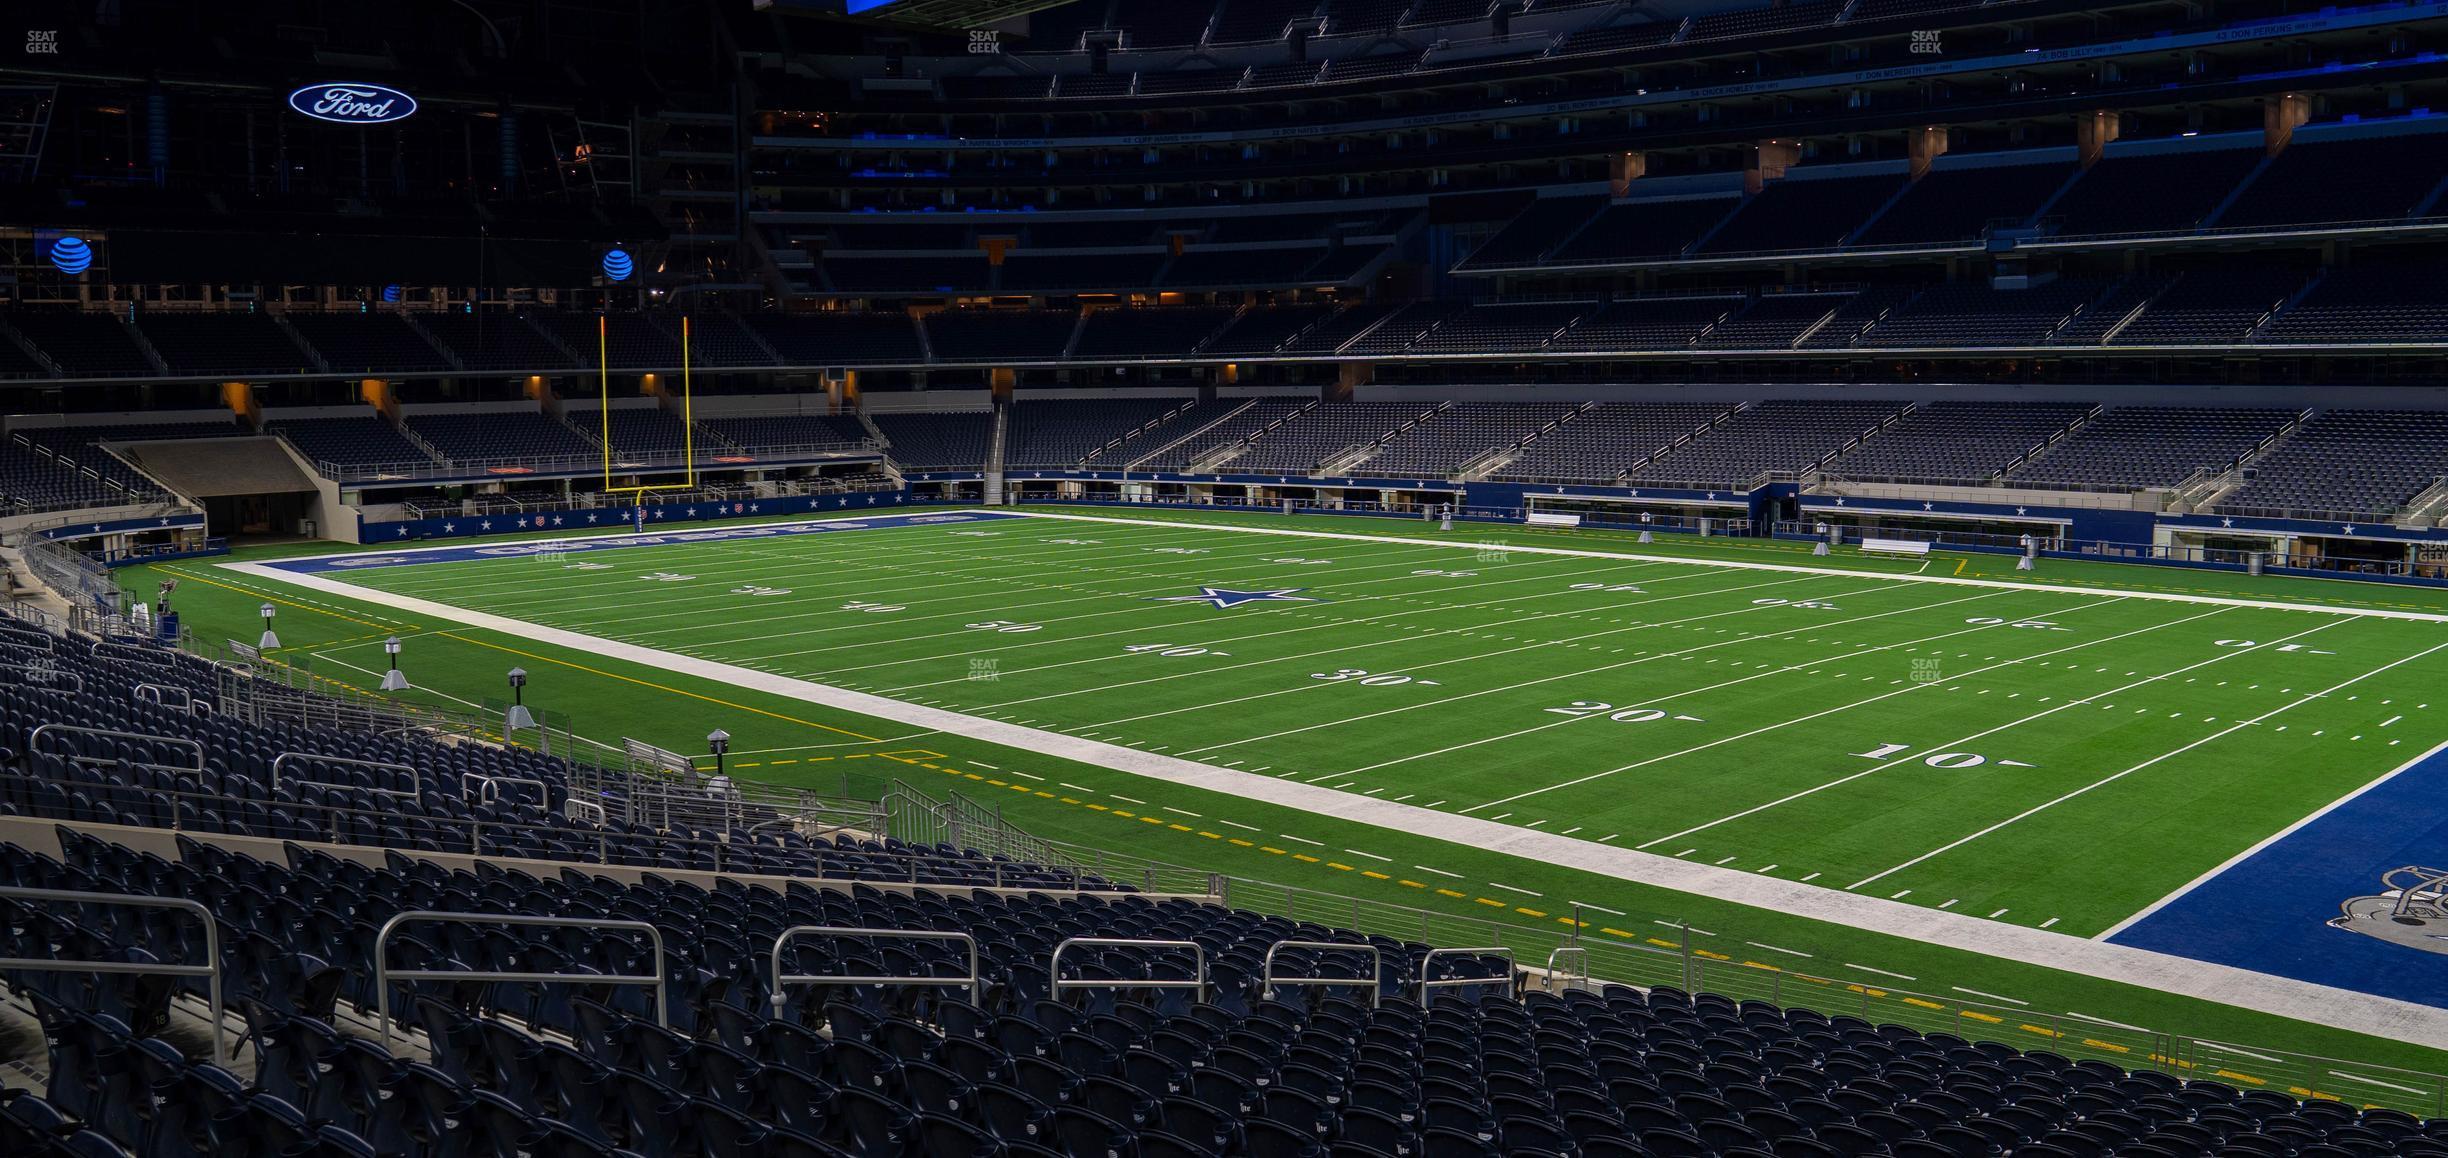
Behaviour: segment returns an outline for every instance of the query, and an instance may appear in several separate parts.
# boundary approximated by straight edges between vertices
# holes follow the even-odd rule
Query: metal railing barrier
[[[101,639],[92,644],[89,654],[98,659],[112,659],[161,667],[173,667],[177,665],[176,653],[152,645]]]
[[[31,958],[0,958],[0,971],[74,972],[206,978],[208,1007],[213,1030],[212,1063],[223,1067],[231,1064],[224,1022],[223,984],[217,925],[210,911],[196,901],[180,898],[0,886],[0,898],[179,910],[195,914],[204,929],[207,964],[197,965]]]
[[[1057,1000],[1068,989],[1104,988],[1125,989],[1190,989],[1199,1003],[1206,1003],[1208,974],[1206,952],[1202,946],[1190,941],[1110,938],[1072,937],[1059,942],[1050,955],[1048,974],[1052,992]],[[1150,949],[1185,948],[1193,951],[1195,960],[1194,979],[1188,980],[1065,980],[1060,973],[1060,964],[1065,952],[1075,947],[1142,948]]]
[[[1491,946],[1468,948],[1433,948],[1423,956],[1420,963],[1419,1002],[1425,1007],[1431,990],[1493,984],[1505,986],[1509,994],[1514,979],[1520,972],[1514,950],[1508,947]],[[1498,956],[1506,962],[1507,970],[1503,977],[1432,979],[1431,966],[1439,957],[1460,957],[1465,956]]]
[[[669,1029],[666,986],[667,968],[662,933],[649,923],[634,921],[414,910],[392,916],[379,930],[373,949],[377,1012],[382,1044],[387,1050],[391,1046],[390,983],[397,981],[551,982],[556,983],[651,986],[657,1025]],[[421,922],[448,922],[585,929],[597,931],[624,929],[645,932],[652,946],[654,973],[645,975],[448,970],[393,970],[388,967],[387,948],[391,937],[401,925]]]
[[[131,691],[131,701],[185,709],[192,714],[196,705],[192,692],[183,686],[148,683],[138,683]],[[176,702],[170,698],[174,693]]]
[[[550,787],[544,781],[523,777],[495,776],[479,773],[461,773],[461,787],[463,800],[470,795],[469,781],[478,781],[474,794],[479,804],[497,803],[500,798],[500,785],[505,783],[531,785],[539,792],[539,798],[536,802],[539,807],[548,805],[550,797]]]
[[[1570,986],[1587,986],[1591,979],[1587,948],[1577,945],[1565,945],[1551,951],[1548,957],[1544,982],[1547,991],[1553,993]]]
[[[1382,953],[1378,946],[1362,942],[1280,941],[1270,946],[1262,960],[1262,982],[1264,996],[1273,999],[1275,987],[1282,985],[1305,986],[1366,986],[1370,1005],[1374,1009],[1381,1001]],[[1368,953],[1370,961],[1369,978],[1362,979],[1277,975],[1273,969],[1277,952],[1288,948]]]
[[[36,727],[26,740],[28,752],[38,752],[41,738],[50,733],[71,733],[137,740],[181,746],[193,750],[195,762],[191,765],[170,765],[139,761],[130,761],[133,766],[167,770],[201,772],[205,769],[204,747],[198,742],[187,738],[92,728],[54,723],[47,723]],[[66,759],[79,764],[112,763],[105,758],[69,755]]]
[[[270,787],[276,794],[281,788],[281,769],[285,762],[296,760],[382,769],[406,773],[411,784],[417,781],[416,768],[405,764],[330,756],[312,753],[285,751],[275,756],[270,765]],[[420,795],[416,789],[372,788],[362,790],[351,784],[293,779],[290,784],[347,790],[361,790],[397,798],[415,799]]]
[[[775,1018],[780,1018],[786,1002],[783,990],[786,985],[809,984],[875,985],[967,988],[972,1004],[981,1004],[983,992],[979,949],[973,936],[963,932],[831,926],[795,926],[777,936],[771,951],[771,987],[769,1000]],[[787,975],[782,972],[782,953],[789,942],[802,935],[864,937],[954,941],[966,946],[969,958],[969,973],[962,977],[923,976]]]

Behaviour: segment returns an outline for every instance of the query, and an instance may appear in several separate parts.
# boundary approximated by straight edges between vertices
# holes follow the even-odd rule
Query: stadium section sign
[[[419,106],[414,98],[404,92],[379,85],[360,82],[321,82],[296,89],[287,97],[290,108],[303,115],[332,123],[355,125],[373,125],[401,121],[414,114]]]

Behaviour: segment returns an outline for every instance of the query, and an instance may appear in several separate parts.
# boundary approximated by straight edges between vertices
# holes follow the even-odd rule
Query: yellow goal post
[[[690,355],[691,329],[689,316],[682,314],[680,336],[684,437],[684,481],[679,483],[642,485],[614,488],[613,483],[614,455],[610,427],[611,399],[609,382],[608,333],[608,313],[598,313],[599,412],[600,432],[603,454],[603,490],[606,495],[629,496],[629,504],[638,508],[641,521],[644,496],[651,492],[693,490],[697,485],[697,465],[695,459],[693,411],[693,386]]]

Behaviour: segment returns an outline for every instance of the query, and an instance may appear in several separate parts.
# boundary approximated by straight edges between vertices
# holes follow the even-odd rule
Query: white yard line
[[[1105,684],[986,705],[995,708],[1187,678],[1201,678],[1236,670],[1341,653],[1421,638],[1492,629],[1496,624],[1526,620],[1500,621],[1442,630],[1420,635],[1403,635],[1363,644],[1343,643],[1314,651],[1240,661],[1217,667],[1195,668],[1136,680]],[[1418,615],[1429,608],[1409,607],[1351,619],[1328,618],[1315,623],[1242,635],[1200,639],[1199,646],[1209,646],[1369,624],[1406,615]],[[1573,594],[1569,591],[1518,594],[1468,603],[1436,605],[1434,611],[1449,612]],[[1118,651],[1006,672],[1006,676],[1018,676],[1055,669],[1130,658],[1131,653]],[[1542,580],[1568,580],[1578,576],[1607,573],[1603,569],[1562,572],[1495,581],[1487,586]],[[963,681],[955,678],[891,689],[892,693]],[[1569,617],[1593,614],[1587,608],[1545,614],[1531,618]],[[1658,602],[1723,593],[1713,590],[1652,600]],[[1402,598],[1398,596],[1375,596],[1349,601],[1344,605]],[[1202,710],[1214,706],[1212,700],[1196,706]],[[1116,723],[1146,717],[1117,718]]]
[[[2238,721],[2212,734],[2109,775],[1885,870],[1847,887],[1857,888],[1927,861],[2013,825],[2023,820],[2160,763],[2209,744],[2382,673],[2448,648],[2447,641],[2370,670],[2251,718]]]
[[[1089,635],[1058,635],[993,649],[970,649],[927,656],[902,658],[831,670],[829,674],[885,668],[1000,651],[1075,645],[1089,640],[1157,631],[1188,632],[1188,643],[1204,646],[1320,630],[1352,624],[1371,623],[1400,616],[1475,609],[1540,596],[1519,594],[1468,603],[1423,603],[1406,592],[1381,595],[1366,595],[1334,601],[1338,607],[1399,602],[1409,605],[1371,616],[1342,620],[1331,620],[1239,636],[1209,637],[1200,633],[1221,625],[1195,619],[1168,625],[1137,625]],[[1129,658],[1128,653],[1114,651],[1077,659],[1015,669],[1005,675],[1017,676],[1064,667]],[[1484,588],[1601,573],[1595,570],[1523,575],[1512,578],[1493,579],[1480,585]],[[1111,615],[1139,609],[1188,609],[1191,604],[1149,599]],[[1394,583],[1416,578],[1407,574],[1376,579],[1356,580],[1340,585],[1346,589],[1381,583]],[[897,692],[964,682],[959,677],[889,689]],[[1179,591],[1184,581],[1176,581],[1166,590]],[[1106,594],[1106,599],[1129,599],[1133,596]],[[1250,666],[1245,663],[1208,671]],[[1386,565],[1403,566],[1409,560]],[[962,614],[986,614],[973,611]]]
[[[1993,624],[1888,644],[1864,647],[1850,652],[1785,665],[1700,687],[1667,693],[1634,702],[1616,704],[1617,710],[1647,707],[1827,663],[1837,663],[1865,655],[1992,629],[2003,624]],[[1712,643],[1579,672],[1570,676],[1595,674],[1664,659],[1675,658],[1707,649],[1776,638],[1798,632],[1817,630],[1960,603],[1998,597],[1996,592],[1920,606]],[[1604,712],[1586,716],[1566,717],[1510,732],[1366,765],[1343,774],[1355,775],[1482,745],[1504,741],[1594,718],[1604,718]],[[1555,676],[1527,682],[1540,683],[1569,676]],[[1529,684],[1518,684],[1491,691],[1508,691]],[[2085,609],[2076,608],[2049,614],[2068,614]]]
[[[1094,569],[1060,564],[1065,551],[1036,555],[1002,551],[986,557],[895,542],[890,553],[920,561],[884,564],[871,557],[879,552],[872,541],[865,550],[839,553],[793,550],[801,544],[839,542],[824,536],[799,536],[786,539],[759,539],[679,544],[702,555],[713,554],[724,561],[713,567],[688,564],[696,573],[693,583],[664,593],[655,604],[675,609],[631,617],[640,621],[688,615],[703,608],[692,605],[725,600],[728,591],[710,589],[737,582],[789,583],[809,591],[838,589],[852,595],[874,586],[881,571],[945,576],[944,582],[895,585],[894,597],[916,604],[930,601],[910,597],[913,593],[1005,581],[1001,576],[960,573],[925,560],[958,560],[986,570],[1054,568],[1091,574]],[[607,572],[579,572],[536,598],[489,601],[508,612],[566,604],[587,605],[588,596],[622,590],[638,580],[626,569],[651,565],[636,561]],[[608,618],[575,621],[575,629],[628,621]],[[472,593],[489,595],[493,587],[470,587]],[[527,581],[509,589],[533,590],[536,585]],[[551,564],[537,563],[538,567],[557,571]]]
[[[508,612],[572,601],[571,597],[620,590],[635,582],[634,569],[652,567],[650,561],[629,559],[616,553],[681,547],[727,560],[718,567],[700,569],[699,579],[716,582],[708,576],[769,577],[786,568],[828,565],[836,567],[874,566],[871,560],[855,557],[874,554],[878,545],[871,539],[837,555],[821,545],[840,537],[858,543],[856,537],[817,535],[690,539],[675,535],[660,543],[582,552],[579,557],[611,562],[612,571],[566,572],[564,566],[541,562],[530,552],[446,562],[443,567],[523,558],[538,569],[559,573],[562,580],[534,598],[505,600],[495,605]],[[489,595],[498,591],[530,591],[536,588],[531,571],[516,580],[463,581],[454,575],[450,585],[452,594]],[[981,560],[978,554],[935,549],[896,541],[891,550],[918,556],[960,559],[995,567],[1009,560],[1010,552],[997,552],[994,558]],[[679,602],[708,596],[667,594],[666,602]],[[880,527],[875,530],[924,529],[930,524],[914,524],[909,527]],[[1172,537],[1150,536],[1147,542],[1168,543]],[[383,556],[411,554],[416,551],[380,551]],[[1041,561],[1031,558],[1016,561],[1030,566]],[[851,583],[873,582],[852,574]],[[1062,557],[1060,551],[1047,553],[1047,559]],[[736,565],[727,561],[733,555],[744,561]],[[889,570],[919,569],[884,565]],[[625,535],[606,535],[593,538],[636,537]],[[799,549],[804,542],[815,550]],[[831,572],[819,577],[830,581]]]
[[[818,564],[839,564],[861,569],[872,567],[890,571],[950,575],[946,582],[892,587],[888,597],[895,602],[926,604],[949,602],[953,597],[929,600],[908,600],[907,593],[949,587],[975,593],[983,585],[990,589],[976,597],[992,596],[992,585],[1009,585],[1050,592],[1081,589],[1075,585],[1051,582],[1018,582],[1003,576],[948,572],[930,565],[908,566],[863,560],[809,560]],[[722,649],[735,644],[790,639],[886,625],[872,621],[759,634],[730,639],[709,639],[699,646]],[[1072,616],[1034,617],[1035,610],[1067,604],[1129,597],[1121,592],[1095,591],[1030,602],[1034,622],[1049,623],[1114,614],[1114,609]],[[1159,574],[1115,567],[1065,566],[1081,583],[1106,578],[1119,583],[1161,581]],[[983,614],[973,604],[925,614],[892,617],[888,624],[896,626],[931,620],[969,617]],[[873,644],[855,640],[849,643],[751,655],[755,659],[781,659]],[[816,601],[866,594],[874,588],[878,576],[868,573],[862,580]],[[771,624],[837,613],[833,606],[776,614],[763,622]],[[1004,557],[1027,568],[1043,568],[1053,557]],[[1221,561],[1234,564],[1263,561],[1264,548],[1247,555],[1236,554]],[[959,630],[901,637],[895,640],[954,637],[963,633]],[[797,576],[778,576],[774,582],[793,582]],[[953,558],[957,556],[939,552],[919,552]],[[1137,605],[1121,610],[1143,610]]]
[[[1850,711],[1867,704],[1905,695],[1927,686],[1942,686],[1991,671],[2023,664],[2037,659],[2115,641],[2224,612],[2212,611],[2182,619],[2153,624],[2130,631],[2027,656],[2001,661],[1926,684],[1911,684],[1861,700],[1849,702],[1739,733],[1535,789],[1468,808],[1465,812],[1501,805],[1622,773],[1825,717]],[[1695,828],[1654,838],[1637,846],[1642,849],[1702,830]],[[2060,614],[2072,614],[2082,610],[2078,608]]]
[[[1952,986],[1953,991],[1970,995],[1977,998],[2020,1006],[2028,1006],[2030,1002],[2019,999],[1956,986]]]
[[[314,657],[379,679],[387,673],[341,660],[323,650],[310,650],[309,654]],[[430,688],[416,687],[412,684],[414,690],[453,701],[480,712],[484,711],[484,704]]]
[[[1184,750],[1186,755],[1252,744],[1405,712],[1645,663],[1665,656],[1651,656],[1522,681],[1509,685],[1418,702]],[[1542,641],[1493,652],[1404,667],[1406,674],[1453,663],[1474,662],[1503,655],[1608,635],[1649,630],[1772,610],[1773,606],[1751,605],[1674,619],[1607,629],[1557,641]],[[1697,645],[1688,651],[1735,644],[1807,629],[1800,627],[1784,632],[1775,632]],[[1670,598],[1679,599],[1728,594],[1773,583],[1699,592]],[[1892,589],[1892,584],[1831,595],[1827,598],[1846,598]],[[1326,685],[1313,683],[1284,691],[1300,690]]]
[[[2161,682],[2173,676],[2294,640],[2345,621],[2332,619],[2308,630],[2247,648],[2222,650],[2222,654],[2166,672],[2143,677],[2115,688],[2059,702],[2050,708],[1935,745],[1919,747],[1896,759],[1885,761],[1868,768],[1656,839],[1660,841],[1682,837],[1740,819],[1922,759],[1927,753],[1951,751],[1958,746],[2146,685]],[[2149,630],[2186,623],[2224,613],[2224,608],[2142,630]]]
[[[1040,625],[1129,616],[1157,610],[1187,610],[1187,604],[1160,602],[1135,594],[1100,591],[1085,595],[1030,602],[1027,612],[1028,622]],[[832,673],[859,671],[959,657],[1028,650],[1150,630],[1149,626],[1136,624],[1110,631],[1081,635],[1051,635],[994,647],[968,649],[960,652],[907,658],[828,670]],[[863,627],[897,626],[931,618],[963,618],[994,613],[971,608],[920,616],[896,616],[886,620],[815,631],[848,630]],[[832,651],[875,647],[874,640],[854,640],[844,643],[749,657],[760,659],[790,659]],[[1107,603],[1105,610],[1047,618],[1036,613],[1045,607],[1092,600]],[[900,644],[932,639],[980,637],[965,627],[957,630],[893,636],[891,643]],[[1345,571],[1316,576],[1320,579],[1376,568],[1410,566],[1414,560],[1402,559],[1351,567]],[[1352,579],[1339,585],[1346,588],[1404,581],[1415,577],[1407,574],[1374,579]],[[1163,590],[1178,590],[1181,582],[1171,579]],[[1089,569],[1086,575],[1126,574]],[[1109,606],[1116,599],[1131,601],[1124,607]],[[981,592],[981,598],[992,598],[995,592]],[[816,633],[809,631],[784,634],[801,635]],[[705,646],[722,646],[718,640]]]
[[[1340,655],[1372,648],[1490,630],[1500,626],[1505,627],[1558,618],[1572,618],[1593,614],[1589,609],[1545,613],[1484,624],[1475,624],[1357,644],[1348,643],[1314,651],[1253,660],[1192,674],[1210,674],[1297,660]],[[1615,634],[1681,624],[1732,613],[1717,612],[1686,618],[1605,628],[1581,634],[1537,641],[1519,646],[1447,659],[1401,666],[1404,675],[1452,664],[1475,662],[1497,656],[1544,647],[1576,643]],[[1305,682],[1292,686],[1220,700],[1208,701],[1108,720],[1105,724],[1128,723],[1186,712],[1204,712],[1219,707],[1249,702],[1333,685],[1323,682]],[[1730,588],[1713,588],[1708,590],[1634,601],[1608,610],[1618,610],[1658,603],[1733,593],[1760,587],[1779,586],[1795,581],[1781,580],[1764,584],[1752,584]],[[1566,591],[1528,596],[1532,598],[1587,593]],[[1570,572],[1550,577],[1565,578],[1585,574],[1600,574],[1605,572]],[[1486,604],[1468,604],[1460,606],[1473,607],[1513,601],[1513,599],[1490,601]],[[1364,623],[1372,620],[1350,620],[1347,624]],[[1705,578],[1714,573],[1704,573],[1694,577]]]

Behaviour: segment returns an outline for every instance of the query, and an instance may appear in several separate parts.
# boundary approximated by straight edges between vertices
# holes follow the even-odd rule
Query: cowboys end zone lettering
[[[268,566],[300,573],[321,573],[503,557],[529,556],[549,552],[572,554],[621,548],[809,535],[896,527],[997,520],[1022,517],[999,512],[967,511],[906,515],[887,515],[793,523],[717,528],[695,531],[580,537],[478,546],[437,547],[303,558],[270,562]]]
[[[395,122],[413,115],[418,107],[417,102],[405,92],[380,85],[361,82],[321,82],[296,89],[288,96],[288,104],[298,113],[316,119],[338,124],[367,125]]]

